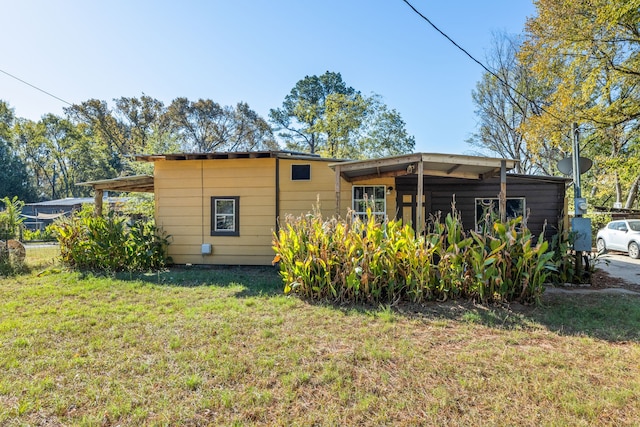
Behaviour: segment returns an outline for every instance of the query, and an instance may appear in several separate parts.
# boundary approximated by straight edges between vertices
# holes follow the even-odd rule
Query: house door
[[[398,219],[402,220],[403,224],[408,224],[412,226],[416,223],[417,203],[417,191],[405,190],[398,190],[396,200],[398,212]],[[422,219],[426,222],[427,218],[426,214],[430,211],[426,209],[429,205],[428,201],[430,198],[430,192],[425,192],[422,199],[421,208],[423,209],[422,214]]]

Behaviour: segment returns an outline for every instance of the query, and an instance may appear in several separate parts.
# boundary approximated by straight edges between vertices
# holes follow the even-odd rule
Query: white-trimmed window
[[[352,186],[352,208],[356,216],[360,217],[363,221],[367,221],[367,208],[371,209],[371,213],[382,223],[386,218],[386,186],[382,185],[376,185],[372,186]]]
[[[239,197],[229,196],[221,197],[214,197],[211,198],[211,213],[212,211],[211,232],[211,236],[239,236]]]
[[[499,217],[499,198],[475,198],[476,216],[475,230],[478,232],[486,231],[491,225],[493,220]],[[507,220],[511,220],[520,216],[524,217],[526,210],[525,198],[521,197],[517,198],[507,198],[506,203],[506,214]]]

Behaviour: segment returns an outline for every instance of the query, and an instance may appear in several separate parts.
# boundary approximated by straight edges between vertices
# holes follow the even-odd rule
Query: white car
[[[608,250],[627,252],[630,257],[636,259],[640,258],[640,219],[626,220],[617,220],[609,222],[606,226],[598,231],[596,239],[596,246],[598,253],[604,253]]]

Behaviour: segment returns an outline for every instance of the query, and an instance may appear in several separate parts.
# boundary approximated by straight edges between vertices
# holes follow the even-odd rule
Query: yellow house
[[[337,206],[335,189],[336,175],[329,165],[340,161],[305,154],[269,151],[265,152],[186,154],[173,154],[149,156],[137,156],[137,161],[154,161],[154,183],[156,224],[172,237],[168,252],[176,264],[204,264],[269,265],[274,257],[272,246],[272,233],[278,226],[278,221],[286,215],[304,215],[319,206],[323,216],[330,217],[336,213]],[[387,189],[394,183],[391,177],[368,180],[367,185],[371,188],[351,187],[345,180],[340,190],[341,214],[345,216],[355,190],[362,199],[365,192],[377,191],[382,197],[384,212],[395,212],[395,200]]]
[[[287,215],[300,216],[319,208],[325,218],[338,214],[344,218],[351,212],[364,216],[367,204],[373,203],[375,215],[412,224],[418,233],[422,232],[430,214],[450,211],[453,197],[466,229],[479,228],[483,210],[488,206],[499,206],[500,217],[517,216],[529,212],[527,225],[536,236],[544,230],[549,235],[559,228],[564,218],[566,179],[506,174],[518,164],[516,160],[447,154],[417,153],[378,159],[351,161],[321,158],[315,155],[282,151],[253,152],[165,154],[135,156],[137,161],[154,162],[154,176],[129,177],[83,183],[94,187],[96,198],[101,200],[103,190],[154,192],[156,224],[172,237],[168,252],[176,264],[270,265],[274,255],[272,248],[273,233]],[[100,203],[95,204],[99,214]]]

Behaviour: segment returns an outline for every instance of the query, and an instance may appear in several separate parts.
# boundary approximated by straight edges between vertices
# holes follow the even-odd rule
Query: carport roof
[[[137,175],[135,176],[129,176],[116,178],[78,183],[75,185],[82,186],[91,186],[95,190],[105,190],[127,192],[145,192],[154,193],[154,177],[147,175]]]
[[[423,162],[423,175],[473,179],[484,179],[500,174],[502,162],[504,162],[506,170],[512,170],[517,166],[518,160],[461,155],[429,153],[416,153],[405,155],[366,160],[351,161],[329,164],[331,168],[340,173],[341,177],[350,182],[380,177],[392,177],[415,174],[417,170],[418,163]]]

